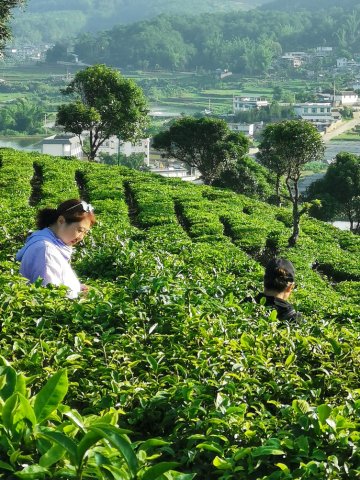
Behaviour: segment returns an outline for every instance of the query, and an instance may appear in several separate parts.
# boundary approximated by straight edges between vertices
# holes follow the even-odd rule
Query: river
[[[16,138],[14,137],[10,140],[6,140],[4,136],[4,138],[0,138],[0,148],[12,148],[18,150],[30,151],[34,151],[41,152],[41,147],[40,143],[43,137],[38,137],[30,138],[32,137],[20,138]]]

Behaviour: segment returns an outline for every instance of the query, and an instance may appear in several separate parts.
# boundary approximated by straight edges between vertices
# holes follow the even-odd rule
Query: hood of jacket
[[[69,261],[71,257],[73,249],[69,246],[65,244],[62,240],[58,238],[50,228],[46,228],[33,232],[26,240],[25,245],[17,252],[16,256],[16,260],[21,261],[27,249],[35,243],[41,241],[46,241],[56,246],[59,250],[65,259],[65,260]]]

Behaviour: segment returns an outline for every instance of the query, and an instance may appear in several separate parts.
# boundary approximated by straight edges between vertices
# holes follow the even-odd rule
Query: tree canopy
[[[154,137],[153,142],[153,147],[158,150],[162,151],[164,156],[176,159],[198,169],[200,172],[205,184],[211,184],[219,176],[221,172],[247,153],[249,146],[249,141],[243,134],[231,132],[228,127],[225,121],[217,119],[207,118],[196,119],[192,117],[184,117],[175,121],[168,130],[161,132]]]
[[[9,38],[11,33],[8,23],[12,15],[12,11],[15,7],[20,6],[24,4],[24,0],[1,0],[0,5],[0,50],[4,48],[6,42]]]
[[[314,216],[323,220],[332,220],[338,217],[346,217],[350,224],[350,230],[356,233],[360,233],[360,156],[353,154],[344,152],[337,155],[334,163],[330,165],[324,177],[311,184],[307,194],[309,199],[317,199],[321,200],[321,206],[313,207],[310,212]]]
[[[271,201],[272,199],[274,187],[274,179],[267,169],[260,165],[250,157],[245,156],[240,158],[233,164],[221,172],[218,178],[214,181],[213,185],[219,187],[228,188],[238,193],[265,201]]]
[[[304,50],[329,45],[338,50],[351,56],[358,52],[358,46],[360,39],[360,7],[355,2],[351,4],[335,6],[314,12],[309,9],[304,9],[299,12],[293,9],[276,11],[261,9],[218,14],[186,15],[177,16],[163,15],[129,25],[117,25],[110,30],[79,37],[75,44],[76,53],[86,62],[104,62],[123,67],[144,68],[144,61],[149,69],[157,67],[167,69],[190,69],[201,68],[208,69],[227,68],[234,72],[251,75],[268,73],[274,61],[282,52],[292,50]]]
[[[140,136],[147,124],[147,103],[142,91],[133,80],[124,78],[119,72],[104,65],[95,65],[78,72],[68,86],[63,90],[63,94],[71,96],[72,102],[59,106],[57,117],[57,124],[64,127],[65,131],[76,134],[82,143],[82,132],[89,131],[90,147],[88,151],[83,145],[84,153],[93,161],[100,146],[112,135],[116,135],[123,141],[134,140]]]
[[[299,233],[299,226],[301,214],[305,211],[299,211],[299,202],[300,198],[299,187],[299,180],[304,167],[309,162],[323,159],[324,147],[320,134],[314,125],[309,122],[301,120],[289,120],[278,123],[267,125],[262,134],[262,140],[259,146],[259,152],[258,157],[261,163],[275,173],[278,177],[284,176],[289,196],[288,197],[293,206],[293,232],[288,244],[293,245],[296,243]]]

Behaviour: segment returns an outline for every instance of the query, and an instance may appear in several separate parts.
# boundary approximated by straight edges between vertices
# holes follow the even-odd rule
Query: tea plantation
[[[119,168],[2,149],[0,153],[0,305],[2,329],[0,339],[0,479],[68,479],[161,480],[353,479],[360,478],[360,237],[306,217],[302,219],[300,240],[294,249],[286,247],[290,231],[290,212],[228,192]],[[83,281],[92,287],[88,297],[73,301],[66,298],[66,290],[26,284],[13,257],[33,227],[37,209],[58,204],[65,199],[79,196],[95,205],[98,222],[76,253],[74,267]],[[301,323],[280,322],[274,313],[250,300],[262,289],[263,266],[274,253],[290,259],[297,269],[297,286],[291,301],[304,314]]]

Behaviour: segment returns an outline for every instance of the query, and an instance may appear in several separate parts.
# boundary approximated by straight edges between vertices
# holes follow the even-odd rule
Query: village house
[[[236,113],[240,111],[249,111],[251,110],[269,106],[269,102],[266,98],[260,97],[255,97],[233,96],[233,112]]]
[[[347,106],[349,106],[357,104],[359,100],[358,95],[358,94],[353,91],[343,91],[336,94],[335,93],[334,99],[334,103],[338,105]]]
[[[254,136],[255,128],[255,124],[239,123],[228,123],[228,126],[231,131],[236,132],[240,132],[246,134],[244,135],[248,137],[252,137]]]
[[[55,156],[60,156],[82,158],[83,154],[79,138],[72,134],[60,134],[56,135],[53,135],[42,140],[41,145],[41,149],[42,153]]]
[[[304,120],[309,121],[315,125],[319,130],[323,130],[330,125],[336,120],[331,103],[299,103],[294,105],[294,110],[296,115],[300,118]]]
[[[336,68],[341,70],[342,69],[354,69],[355,67],[359,67],[359,64],[352,59],[350,60],[346,58],[342,57],[343,58],[337,58],[336,63]]]
[[[301,66],[309,60],[309,55],[305,52],[287,52],[280,59],[282,64],[289,65],[293,67],[293,68],[297,68]]]
[[[134,143],[130,142],[124,142],[120,140],[117,136],[110,136],[99,148],[98,153],[105,153],[111,155],[118,154],[122,154],[126,156],[129,156],[133,154],[144,154],[144,162],[148,167],[150,163],[150,138],[141,139]]]
[[[328,47],[320,46],[315,48],[315,56],[320,57],[326,57],[332,55],[333,51],[333,47]]]

